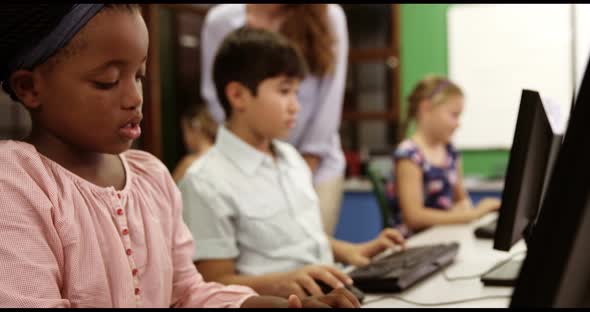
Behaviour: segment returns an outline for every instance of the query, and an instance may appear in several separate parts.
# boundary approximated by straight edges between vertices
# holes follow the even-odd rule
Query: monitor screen
[[[540,204],[543,197],[546,177],[550,173],[561,142],[561,135],[554,133],[551,126],[540,96],[538,92],[530,90],[523,90],[515,130],[513,142],[509,156],[504,188],[494,239],[494,249],[507,251],[519,240],[523,237],[523,233],[530,222],[534,222]]]
[[[587,67],[569,122],[568,128],[554,168],[532,237],[528,245],[528,251],[514,289],[511,307],[590,307],[590,263],[587,258],[590,253],[590,216],[588,212],[590,188],[590,100],[590,73]]]

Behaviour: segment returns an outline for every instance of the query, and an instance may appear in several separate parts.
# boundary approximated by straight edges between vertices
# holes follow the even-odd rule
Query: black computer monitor
[[[525,232],[530,224],[534,223],[539,206],[543,198],[547,177],[551,171],[562,140],[562,136],[553,132],[546,112],[538,92],[530,90],[523,90],[517,120],[513,141],[509,157],[501,205],[494,238],[494,249],[507,251],[521,238],[527,238]]]
[[[510,307],[590,307],[590,263],[588,258],[590,254],[590,218],[588,206],[590,202],[590,106],[590,74],[587,67],[570,119],[567,131],[554,168],[532,237],[529,242],[527,255],[525,259],[512,296]]]
[[[547,183],[548,177],[552,170],[563,136],[553,131],[540,96],[538,92],[531,90],[523,90],[521,98],[515,131],[506,173],[501,205],[494,235],[494,249],[508,251],[518,241],[523,238],[528,240],[535,222],[539,206],[542,201]],[[516,280],[522,264],[522,260],[511,260],[513,261],[502,262],[481,277],[481,281],[486,285],[495,286],[513,286]]]

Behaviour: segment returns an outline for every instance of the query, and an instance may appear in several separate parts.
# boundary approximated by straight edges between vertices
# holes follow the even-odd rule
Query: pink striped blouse
[[[126,185],[120,192],[111,187],[100,187],[85,180],[38,153],[32,145],[15,141],[0,141],[0,307],[239,307],[243,301],[257,293],[247,287],[204,282],[192,262],[193,239],[182,219],[181,197],[166,167],[155,157],[142,151],[130,150],[120,155],[126,170]]]

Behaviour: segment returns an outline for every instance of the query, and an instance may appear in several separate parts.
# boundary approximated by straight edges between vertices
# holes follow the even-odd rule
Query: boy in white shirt
[[[299,83],[306,73],[306,65],[298,50],[286,39],[278,34],[264,30],[242,27],[229,34],[220,46],[214,63],[213,74],[217,93],[227,116],[225,125],[220,128],[214,147],[190,167],[179,186],[183,196],[185,221],[193,233],[196,247],[194,261],[205,280],[250,286],[261,294],[285,297],[293,293],[299,296],[324,294],[316,281],[321,281],[334,289],[352,284],[352,279],[333,266],[334,261],[360,266],[368,263],[371,257],[396,244],[404,244],[403,237],[395,229],[386,229],[375,239],[366,243],[354,244],[329,238],[323,230],[317,196],[313,187],[311,172],[303,159],[292,146],[277,139],[286,137],[295,124],[298,108],[297,94]]]

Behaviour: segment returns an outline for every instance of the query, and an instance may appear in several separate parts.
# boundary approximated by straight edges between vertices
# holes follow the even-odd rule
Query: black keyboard
[[[395,252],[383,258],[373,261],[369,265],[357,268],[350,272],[350,276],[353,280],[356,287],[366,292],[399,292],[413,285],[423,279],[442,269],[453,261],[458,251],[459,245],[456,241],[452,243],[420,246],[407,248],[398,252]]]

